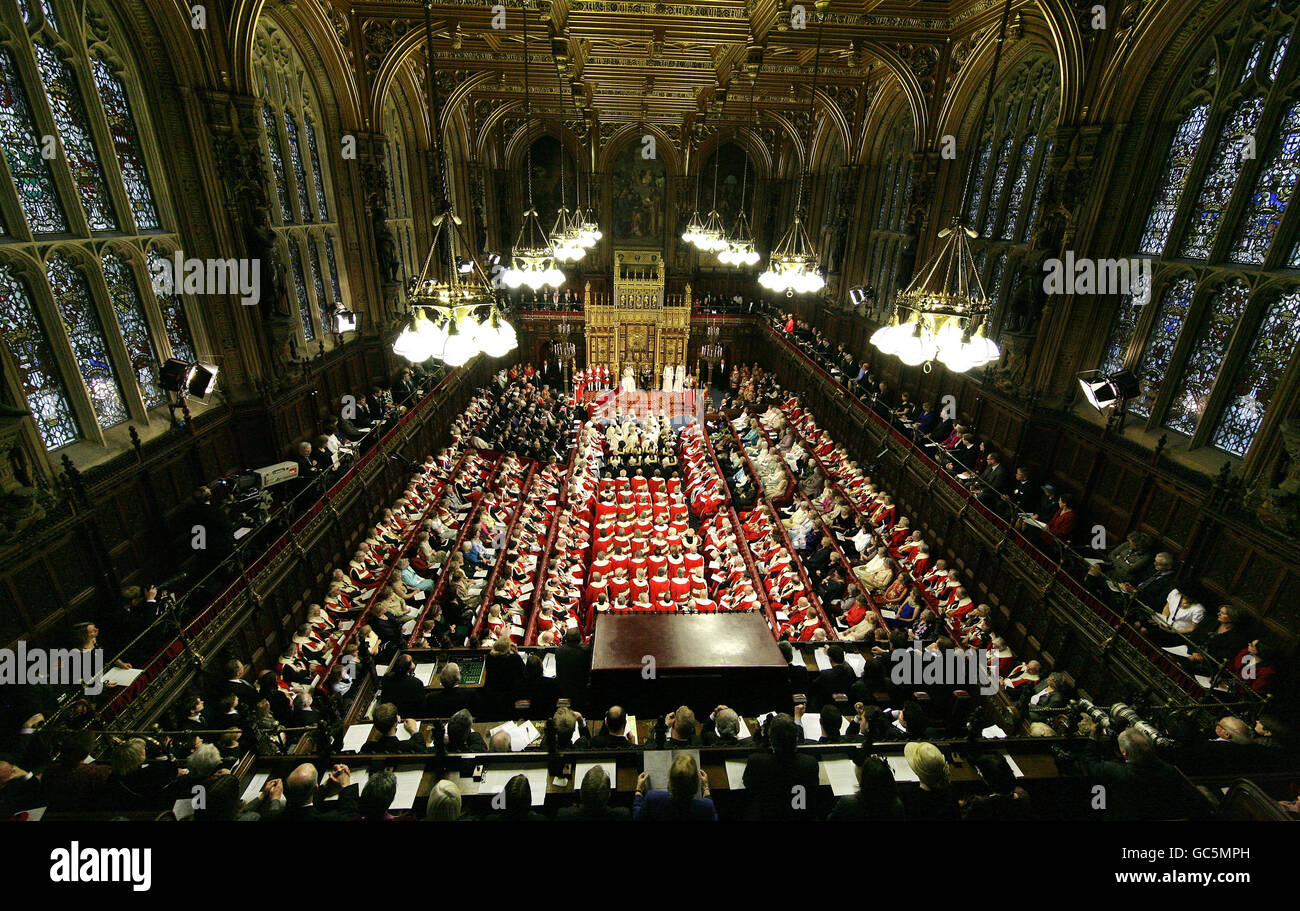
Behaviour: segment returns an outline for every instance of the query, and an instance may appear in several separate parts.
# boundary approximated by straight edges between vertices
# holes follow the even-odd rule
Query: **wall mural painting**
[[[642,143],[638,140],[629,140],[614,160],[611,170],[611,185],[614,240],[619,242],[636,241],[661,243],[663,239],[665,226],[665,202],[667,191],[667,180],[662,159],[642,157]]]
[[[549,230],[554,223],[557,211],[561,203],[561,145],[558,139],[549,135],[540,137],[532,145],[532,190],[533,200],[544,228]],[[572,154],[564,151],[564,197],[569,208],[573,209],[575,198],[575,164]],[[522,188],[522,198],[526,200],[528,189],[526,185]]]
[[[741,208],[741,194],[744,187],[744,209],[752,215],[752,204],[756,178],[752,162],[749,168],[748,179],[745,181],[745,169],[746,153],[738,144],[728,142],[723,144],[718,151],[709,156],[701,173],[700,201],[701,215],[705,216],[713,200],[713,184],[716,158],[717,172],[717,200],[716,207],[725,225],[729,231]]]

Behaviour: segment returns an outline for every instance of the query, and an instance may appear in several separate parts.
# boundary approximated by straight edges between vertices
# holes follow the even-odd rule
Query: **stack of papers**
[[[858,782],[855,764],[851,759],[843,758],[821,760],[819,764],[819,779],[821,784],[827,784],[831,786],[833,794],[838,797],[854,794],[858,787]]]
[[[522,751],[540,737],[540,733],[531,721],[526,720],[521,723],[507,722],[491,729],[489,733],[489,738],[502,730],[506,731],[510,736],[512,752]]]
[[[484,770],[483,782],[479,785],[476,794],[496,794],[502,791],[510,780],[521,773],[529,780],[532,806],[541,806],[545,803],[548,781],[548,771],[545,765],[540,766],[520,768],[516,767],[490,767]],[[473,779],[461,779],[462,784],[474,785]]]
[[[804,735],[810,741],[819,741],[822,736],[821,714],[805,712],[800,719],[800,723],[803,729]],[[850,723],[849,719],[841,717],[840,732],[841,736],[846,732]]]

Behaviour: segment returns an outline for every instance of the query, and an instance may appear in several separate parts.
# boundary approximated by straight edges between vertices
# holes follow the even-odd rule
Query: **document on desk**
[[[866,659],[861,653],[846,652],[845,657],[846,663],[853,669],[855,676],[861,677],[865,669]]]
[[[437,666],[435,662],[429,662],[429,663],[417,665],[414,670],[414,676],[422,682],[426,687],[430,686],[432,678]]]
[[[729,787],[730,790],[744,790],[743,777],[745,768],[747,764],[747,760],[726,759],[724,763]]]
[[[556,652],[547,652],[542,659],[542,664],[543,676],[547,678],[555,678],[557,674],[556,656]]]
[[[897,611],[881,608],[879,611],[881,617],[885,619],[897,619]]]
[[[1021,768],[1010,754],[1004,753],[1003,755],[1012,771],[1015,778],[1024,778],[1025,774]]]
[[[1164,647],[1164,650],[1172,655],[1185,658],[1189,657],[1189,650],[1186,644],[1169,647]]]
[[[896,782],[919,782],[920,779],[912,769],[904,757],[900,755],[885,756],[885,758],[890,767]]]
[[[805,712],[800,720],[806,739],[815,742],[819,741],[822,736],[821,713],[811,713]],[[849,719],[842,717],[839,734],[844,734],[850,724]]]
[[[642,754],[644,771],[649,773],[650,788],[667,790],[669,780],[669,770],[676,755],[686,753],[693,757],[698,768],[700,761],[700,753],[699,749],[673,750],[647,750]]]
[[[1027,524],[1036,528],[1045,530],[1048,525],[1035,517],[1028,514],[1022,514],[1021,519]]]
[[[992,725],[981,730],[981,737],[985,739],[1005,739],[1007,735],[1005,731],[998,725]]]
[[[748,727],[743,717],[738,717],[739,726],[737,736],[738,740],[744,740],[752,737],[752,733]]]
[[[525,749],[541,735],[531,721],[526,720],[522,723],[506,722],[490,730],[490,737],[500,731],[506,731],[510,737],[511,747],[511,752],[518,752]]]
[[[790,662],[791,667],[802,667],[806,668],[806,662],[802,652],[797,648],[793,650],[793,656]]]
[[[1086,558],[1085,556],[1084,561],[1089,564],[1095,566],[1103,565],[1106,561],[1104,559],[1092,558]]]
[[[349,726],[345,732],[343,746],[343,750],[359,750],[369,739],[374,724],[357,724]],[[398,725],[395,730],[398,741],[410,740],[411,734],[406,730],[404,725]]]
[[[609,780],[611,789],[617,790],[617,768],[614,760],[607,760],[600,762],[574,763],[574,775],[572,783],[574,789],[579,791],[586,774],[593,768],[602,768]]]
[[[635,715],[626,715],[626,722],[625,733],[631,743],[635,744],[639,744],[638,733],[638,727],[637,720]]]
[[[824,759],[819,764],[819,779],[821,784],[830,785],[833,793],[836,797],[854,794],[858,786],[855,763],[850,759],[846,758]]]
[[[258,772],[253,775],[241,796],[241,801],[247,801],[257,796],[265,784],[270,778],[270,772]]]
[[[819,670],[829,670],[832,666],[827,649],[818,649],[813,652],[816,665]]]
[[[395,809],[409,809],[413,807],[425,774],[424,766],[422,764],[417,766],[394,769],[397,782],[397,792],[391,807]],[[543,784],[543,798],[545,789]]]
[[[533,807],[544,805],[547,789],[548,769],[544,763],[535,767],[491,767],[485,768],[483,780],[477,793],[482,794],[496,794],[502,791],[508,782],[516,775],[523,774],[529,782]]]

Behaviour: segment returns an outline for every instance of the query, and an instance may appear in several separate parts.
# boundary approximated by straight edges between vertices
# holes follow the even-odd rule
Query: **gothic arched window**
[[[1160,163],[1140,236],[1131,238],[1138,253],[1173,262],[1195,260],[1198,270],[1195,277],[1154,264],[1159,305],[1133,306],[1121,300],[1100,364],[1104,373],[1132,363],[1144,389],[1128,409],[1146,420],[1147,430],[1167,428],[1187,437],[1187,448],[1211,446],[1241,458],[1249,451],[1275,389],[1294,358],[1300,331],[1293,326],[1298,291],[1285,281],[1286,270],[1300,267],[1300,221],[1289,205],[1300,175],[1300,103],[1295,76],[1297,62],[1288,40],[1296,25],[1295,15],[1276,6],[1265,16],[1242,16],[1232,41],[1216,43],[1203,52],[1201,65],[1189,73],[1186,91],[1172,94],[1166,115],[1170,122],[1154,154],[1140,153]]]
[[[999,333],[1009,291],[1018,284],[1024,252],[1030,242],[1046,180],[1057,113],[1056,66],[1048,59],[1035,57],[1022,62],[995,89],[983,124],[967,124],[967,132],[973,137],[968,147],[978,156],[967,193],[965,218],[968,225],[980,233],[971,243],[973,251],[988,250],[993,266],[984,290],[990,301],[990,336]]]
[[[293,297],[291,309],[298,314],[303,343],[331,336],[332,314],[342,302],[342,292],[328,293],[325,288],[318,245],[324,244],[329,252],[329,237],[335,233],[336,206],[331,195],[332,184],[323,143],[329,142],[320,131],[322,109],[307,76],[310,70],[287,35],[272,20],[258,25],[253,48],[253,67],[260,90],[268,185],[273,197],[273,229],[283,245],[280,249],[293,280],[287,292]]]
[[[159,381],[161,362],[172,355],[193,363],[197,353],[181,294],[165,297],[146,278],[166,256],[157,248],[178,249],[178,238],[169,232],[170,213],[156,142],[133,63],[119,52],[129,46],[118,23],[95,1],[83,6],[66,0],[43,0],[19,5],[20,21],[0,14],[18,35],[0,46],[0,308],[4,342],[18,367],[19,405],[30,411],[38,434],[49,451],[83,440],[100,445],[108,440],[103,431],[130,420],[143,426],[168,399]],[[106,250],[101,233],[110,231],[116,239]]]

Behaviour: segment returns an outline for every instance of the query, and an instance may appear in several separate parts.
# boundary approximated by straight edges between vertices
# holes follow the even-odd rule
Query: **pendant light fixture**
[[[942,242],[934,255],[920,268],[908,287],[895,297],[893,322],[872,334],[871,344],[884,353],[898,356],[905,364],[918,365],[937,359],[953,372],[964,372],[997,361],[1001,355],[997,344],[985,336],[985,327],[991,303],[985,293],[969,242],[979,233],[964,223],[962,214],[968,211],[978,157],[972,150],[958,213],[947,228],[940,230],[937,236]],[[1011,12],[1012,0],[1006,0],[983,104],[975,123],[976,137],[987,119]]]
[[[528,142],[526,148],[527,207],[522,214],[522,223],[512,251],[512,265],[501,274],[501,280],[507,287],[516,288],[523,286],[536,290],[548,286],[560,286],[565,280],[564,274],[556,265],[555,249],[548,234],[542,226],[533,200],[531,151],[532,143]],[[523,35],[525,98],[525,128],[531,127],[530,52],[528,44],[527,7],[523,11]]]
[[[814,62],[814,71],[809,103],[809,122],[805,144],[804,164],[799,179],[793,221],[770,255],[767,269],[758,276],[760,286],[774,292],[784,292],[787,297],[820,291],[825,285],[818,253],[803,224],[802,211],[804,186],[810,169],[815,111],[815,98],[818,86],[820,51],[826,12],[830,0],[819,0],[814,4],[818,20],[818,29]]]
[[[748,174],[748,154],[742,147],[743,165],[742,190],[739,200],[739,212],[725,246],[718,254],[719,261],[724,264],[742,267],[755,265],[761,259],[756,250],[752,229],[746,213],[747,180]],[[748,123],[754,124],[754,93],[758,74],[755,72],[750,82]]]
[[[431,0],[424,0],[429,119],[433,140],[430,209],[433,237],[422,269],[409,294],[410,321],[394,342],[393,352],[414,363],[436,358],[453,367],[459,367],[481,352],[493,357],[501,357],[518,346],[515,331],[497,309],[494,289],[462,232],[462,221],[451,206],[446,181],[449,165],[443,154],[432,40]],[[444,269],[439,256],[439,243],[445,233],[447,260]]]

